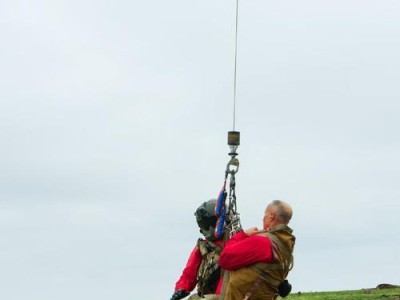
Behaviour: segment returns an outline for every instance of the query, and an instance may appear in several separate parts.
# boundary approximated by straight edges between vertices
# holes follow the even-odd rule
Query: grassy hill
[[[283,299],[287,300],[365,300],[400,300],[400,287],[391,286],[383,287],[378,286],[377,288],[357,290],[353,291],[326,292],[317,292],[303,293],[291,294],[287,297]]]

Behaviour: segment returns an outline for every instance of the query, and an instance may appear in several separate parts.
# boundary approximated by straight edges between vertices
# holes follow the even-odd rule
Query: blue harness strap
[[[225,204],[227,196],[226,187],[226,180],[225,180],[222,188],[218,196],[214,212],[214,215],[218,218],[217,220],[215,233],[215,237],[219,238],[223,235],[226,211],[226,206]]]

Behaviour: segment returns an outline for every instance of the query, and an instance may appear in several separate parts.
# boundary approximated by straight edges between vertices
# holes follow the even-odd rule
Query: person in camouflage
[[[221,270],[218,264],[219,256],[222,249],[222,240],[215,237],[215,228],[217,219],[214,215],[214,211],[216,203],[216,199],[211,199],[200,206],[195,212],[196,221],[204,238],[199,238],[196,245],[192,251],[179,279],[175,285],[175,290],[170,300],[178,300],[184,298],[189,295],[192,290],[197,286],[197,294],[192,295],[189,300],[202,299],[217,299],[216,294],[219,294],[221,286]]]

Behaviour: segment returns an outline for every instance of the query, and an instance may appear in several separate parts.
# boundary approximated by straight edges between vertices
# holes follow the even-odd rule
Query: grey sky
[[[168,299],[199,234],[192,213],[202,202],[217,195],[222,183],[227,159],[226,132],[232,129],[232,103],[235,1],[159,1],[4,1],[0,2],[0,142],[0,298],[9,300],[120,299]],[[273,199],[284,199],[294,207],[292,226],[297,237],[294,271],[288,276],[296,291],[313,291],[369,288],[383,282],[400,284],[399,199],[400,143],[399,138],[400,2],[386,0],[286,1],[240,0],[237,107],[236,129],[243,135],[239,150],[241,165],[237,178],[238,207],[244,227],[260,226],[265,205]]]

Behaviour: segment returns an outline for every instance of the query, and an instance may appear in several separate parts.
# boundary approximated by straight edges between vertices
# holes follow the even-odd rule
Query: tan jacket
[[[226,273],[223,290],[223,300],[272,300],[277,298],[278,294],[277,287],[286,277],[292,267],[293,261],[293,250],[295,242],[295,238],[292,234],[292,229],[285,225],[279,225],[270,230],[262,233],[270,239],[273,246],[274,262],[269,264],[263,263],[259,263],[232,271]]]

